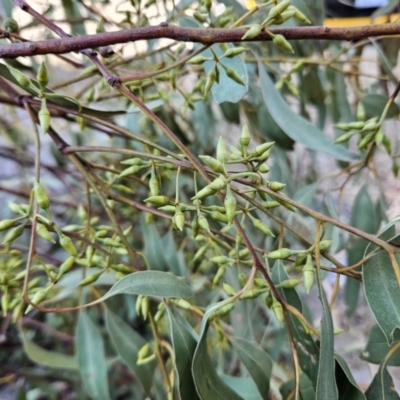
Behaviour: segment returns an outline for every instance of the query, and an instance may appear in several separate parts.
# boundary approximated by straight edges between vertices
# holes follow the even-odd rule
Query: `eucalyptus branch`
[[[135,28],[113,32],[102,33],[77,37],[67,37],[42,41],[0,45],[0,58],[12,58],[48,54],[61,54],[92,49],[105,46],[152,39],[166,38],[178,41],[198,43],[209,45],[216,43],[237,42],[243,42],[242,38],[247,30],[243,28],[193,28],[174,26],[164,22],[159,25]],[[288,40],[302,40],[306,39],[325,40],[341,40],[350,41],[364,39],[370,37],[396,35],[400,34],[400,23],[395,23],[382,24],[340,28],[318,26],[287,28],[272,28],[268,31],[274,35],[281,34]],[[271,41],[271,36],[263,31],[259,36],[246,41]],[[27,9],[22,5],[23,1],[14,0],[23,10],[32,14],[31,7]],[[61,36],[59,28],[53,30]],[[34,17],[40,18],[37,12]],[[43,22],[43,18],[39,19]]]

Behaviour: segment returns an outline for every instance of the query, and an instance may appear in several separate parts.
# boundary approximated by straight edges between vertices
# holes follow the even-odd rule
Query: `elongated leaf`
[[[144,218],[143,218],[141,223],[141,227],[143,235],[144,245],[144,252],[148,261],[150,269],[155,270],[167,270],[168,268],[167,262],[164,253],[163,243],[160,235],[155,225],[145,223]]]
[[[262,93],[267,108],[275,121],[287,135],[297,142],[302,144],[309,149],[323,152],[332,156],[336,159],[344,161],[350,161],[358,158],[358,156],[352,153],[343,146],[333,145],[330,139],[323,135],[323,133],[310,122],[299,115],[290,108],[281,95],[276,89],[271,79],[265,70],[261,62],[258,62]]]
[[[124,293],[126,294],[130,294],[170,298],[182,298],[193,297],[193,290],[188,286],[184,280],[170,273],[159,271],[140,271],[126,276],[112,286],[110,290],[103,296],[103,300],[115,295]]]
[[[338,392],[336,383],[335,370],[334,343],[333,322],[329,306],[322,284],[319,274],[317,274],[319,295],[322,305],[323,313],[321,321],[320,357],[319,360],[318,377],[316,391],[316,400],[338,400]]]
[[[389,346],[384,334],[378,325],[374,325],[369,332],[369,336],[367,344],[365,348],[360,355],[360,358],[368,362],[375,364],[381,364],[389,351],[394,346],[400,341],[400,331],[396,330],[394,334],[393,342]],[[395,352],[397,353],[393,354],[387,363],[388,366],[400,366],[400,352]]]
[[[78,20],[82,17],[80,13],[78,4],[74,1],[70,0],[62,0],[62,4],[65,11],[66,16],[71,20],[75,20],[74,19]],[[80,22],[76,23],[70,23],[71,27],[72,34],[77,36],[80,35],[85,35],[86,33],[85,28],[83,22]]]
[[[214,83],[211,89],[214,98],[217,103],[229,102],[236,103],[242,99],[247,93],[248,77],[246,68],[241,56],[239,55],[232,58],[223,58],[221,61],[225,66],[234,70],[244,83],[246,85],[242,85],[236,82],[227,76],[224,68],[218,62],[217,67],[219,71],[219,83]],[[205,72],[208,74],[214,65],[214,61],[206,61],[204,65]],[[221,56],[224,52],[219,45],[213,45],[212,48],[217,56]],[[206,57],[213,57],[212,51],[208,49],[201,54]],[[232,48],[234,46],[228,43],[228,48]]]
[[[157,361],[155,360],[142,365],[137,365],[138,352],[147,342],[122,319],[116,314],[107,308],[105,314],[105,318],[108,332],[115,347],[119,355],[124,362],[140,381],[146,393],[150,394],[153,379],[154,371]]]
[[[261,395],[264,399],[268,397],[269,387],[273,363],[268,354],[260,347],[247,340],[238,338],[230,338],[231,342],[237,351],[240,358],[256,384]]]
[[[367,400],[400,400],[400,397],[395,390],[393,380],[385,365],[384,367],[381,366],[378,371],[373,380],[371,384],[366,392],[366,396]]]
[[[192,372],[198,394],[202,400],[244,400],[238,393],[233,390],[218,376],[207,350],[207,333],[209,325],[209,316],[225,303],[224,302],[219,302],[208,307],[203,319],[199,335],[199,340],[194,355],[192,367]]]
[[[179,385],[179,391],[181,399],[191,399],[195,400],[199,399],[192,374],[191,368],[194,354],[197,344],[197,336],[187,321],[179,312],[174,309],[167,307],[168,314],[170,323],[170,327],[175,356],[176,368],[177,368]]]
[[[302,400],[315,400],[315,394],[312,382],[310,380],[303,372],[300,376],[300,392]],[[293,378],[283,384],[280,388],[280,391],[284,400],[294,398],[293,394],[295,390],[295,382]]]
[[[366,400],[365,396],[358,386],[346,362],[339,354],[335,354],[336,364],[336,381],[338,384],[339,400],[349,400],[347,399],[356,400]]]
[[[378,251],[376,255],[367,260],[363,265],[363,276],[365,296],[378,324],[384,333],[388,342],[391,343],[394,338],[394,332],[396,328],[400,328],[400,310],[398,306],[400,303],[400,294],[398,282],[389,256],[385,251]],[[396,254],[395,256],[398,264],[400,261],[400,255]]]
[[[86,392],[90,398],[98,400],[110,400],[107,375],[107,371],[103,341],[99,330],[86,313],[82,311],[79,318],[76,329],[76,349],[80,373],[84,386]]]
[[[261,400],[265,399],[260,395],[257,387],[253,380],[248,378],[228,376],[229,375],[220,375],[222,380],[232,389],[240,395],[247,400]]]
[[[311,336],[305,332],[303,325],[290,312],[288,316],[293,337],[298,353],[301,368],[311,381],[315,389],[317,385],[319,354],[319,348]],[[295,289],[288,289],[278,288],[279,292],[286,302],[293,306],[301,312],[303,311],[302,303]],[[275,285],[290,278],[289,277],[285,270],[281,261],[277,261],[274,265],[272,273],[272,279]]]
[[[24,331],[20,328],[19,332],[23,343],[24,349],[29,359],[39,365],[45,366],[51,368],[56,368],[74,370],[79,370],[77,359],[75,357],[47,350],[37,345],[33,342],[28,339],[24,333]]]
[[[375,215],[375,208],[370,197],[366,186],[363,186],[358,193],[354,202],[350,219],[350,224],[355,227],[367,233],[376,233],[378,226]],[[351,316],[355,310],[359,299],[359,291],[361,283],[355,279],[347,278],[344,290],[345,301],[347,306],[346,315]],[[350,245],[347,252],[348,261],[349,265],[353,265],[359,261],[364,257],[365,250],[368,244],[367,240],[360,238],[356,238]],[[371,218],[365,218],[365,215],[369,215]]]

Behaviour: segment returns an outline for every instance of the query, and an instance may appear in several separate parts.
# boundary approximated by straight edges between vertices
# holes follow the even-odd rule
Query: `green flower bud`
[[[295,19],[296,19],[301,22],[308,24],[312,24],[312,22],[301,12],[297,9],[294,14]]]
[[[201,214],[198,218],[198,223],[200,227],[209,233],[211,233],[208,221],[206,217],[202,215]]]
[[[256,285],[257,286],[264,289],[269,289],[269,285],[265,279],[260,278],[256,278],[254,281],[254,282]]]
[[[307,254],[305,253],[299,253],[296,255],[295,262],[295,266],[299,266],[303,265],[306,260],[307,256]]]
[[[354,133],[352,132],[348,132],[350,133],[346,133],[338,137],[333,143],[336,144],[345,143],[352,137]]]
[[[112,247],[119,248],[124,247],[120,242],[119,240],[110,238],[106,238],[101,241],[105,244],[104,245]]]
[[[173,213],[175,212],[175,206],[171,205],[166,205],[168,206],[163,206],[158,208],[158,209],[166,212]]]
[[[269,227],[262,221],[258,219],[254,218],[253,217],[252,222],[254,227],[262,232],[267,235],[269,235],[273,237],[275,237],[275,236]]]
[[[374,137],[375,143],[379,146],[383,141],[383,139],[385,135],[382,129],[380,128],[379,128],[375,135],[375,139]]]
[[[262,164],[256,169],[261,173],[265,173],[269,172],[270,168],[269,169],[268,165],[264,164]]]
[[[62,247],[71,255],[76,257],[78,254],[76,249],[71,239],[66,235],[60,232],[59,235],[59,242]]]
[[[294,53],[294,51],[292,47],[288,41],[287,41],[283,35],[278,34],[274,36],[272,42],[278,47],[289,52]]]
[[[50,113],[48,109],[47,110],[46,99],[42,97],[41,108],[38,114],[38,117],[43,134],[47,133],[48,130],[50,126]]]
[[[199,258],[203,257],[203,256],[206,252],[208,248],[208,244],[201,246],[197,251],[194,256],[192,261],[194,262],[198,260]]]
[[[144,200],[145,202],[150,203],[157,206],[164,206],[172,203],[166,196],[162,196],[158,195],[156,196],[152,196]]]
[[[126,159],[120,162],[121,164],[126,165],[134,165],[149,166],[149,162],[145,161],[140,158],[136,157],[132,158]]]
[[[77,258],[73,256],[69,256],[60,266],[59,271],[57,279],[58,279],[66,273],[70,271],[74,264],[76,259]]]
[[[291,1],[289,0],[283,0],[275,6],[270,9],[267,20],[275,19],[274,18],[279,15],[290,5]]]
[[[221,176],[219,176],[213,181],[208,185],[202,189],[193,197],[192,196],[192,200],[199,199],[206,197],[215,193],[219,190],[223,189],[226,185],[226,183],[225,179]]]
[[[274,182],[269,182],[268,186],[271,190],[275,191],[279,191],[283,189],[283,188],[287,185],[279,182],[273,181]]]
[[[147,319],[149,313],[150,307],[150,301],[149,297],[146,296],[145,298],[144,296],[141,302],[141,305],[140,312],[144,320],[148,320]]]
[[[300,282],[298,279],[292,278],[294,279],[290,279],[284,280],[277,285],[275,286],[278,288],[291,289],[297,286]]]
[[[187,63],[188,64],[198,65],[202,64],[206,61],[210,61],[213,59],[209,57],[206,57],[199,55],[190,59]]]
[[[268,209],[272,209],[277,207],[280,206],[280,203],[276,201],[266,201],[262,203],[262,206]]]
[[[311,255],[307,255],[307,260],[302,270],[304,283],[307,293],[309,293],[313,285],[314,281],[314,276],[315,270],[312,261],[312,259]]]
[[[27,76],[18,70],[13,68],[9,67],[9,69],[11,73],[17,82],[21,87],[28,87],[32,85],[31,79]]]
[[[222,264],[218,269],[217,272],[214,277],[213,281],[213,285],[216,286],[217,286],[220,280],[221,280],[225,273],[225,268]]]
[[[284,320],[284,317],[282,305],[278,302],[276,298],[272,296],[272,302],[271,309],[274,313],[277,319],[280,324],[283,324]]]
[[[18,219],[6,219],[0,222],[0,231],[2,231],[7,230],[13,226],[16,221],[18,221]]]
[[[279,249],[268,253],[267,258],[274,259],[285,259],[291,256],[292,255],[292,251],[290,249],[286,248],[281,248]]]
[[[359,130],[363,129],[366,123],[362,121],[358,121],[356,122],[352,122],[348,124],[347,123],[347,128],[350,129]]]
[[[158,196],[159,192],[159,182],[154,169],[153,168],[149,181],[149,185],[151,196]]]
[[[52,243],[56,243],[56,242],[50,233],[45,225],[43,224],[38,223],[36,227],[36,231],[38,235],[47,241],[51,242]]]
[[[50,207],[50,201],[44,189],[40,183],[36,181],[34,183],[34,189],[37,203],[40,208],[46,211],[48,211]]]
[[[213,67],[207,76],[206,82],[203,91],[203,96],[206,97],[206,96],[215,82],[217,81],[217,77],[218,71],[216,64],[215,63]]]
[[[165,303],[160,303],[157,309],[157,311],[155,315],[154,316],[154,321],[156,322],[160,321],[163,315],[164,315],[165,309]]]
[[[179,298],[181,299],[176,299],[171,301],[179,307],[188,310],[193,310],[193,306],[187,301],[183,299]]]
[[[1,299],[1,308],[3,312],[3,316],[6,317],[7,313],[8,309],[9,311],[10,301],[10,296],[7,286],[3,292]]]
[[[266,292],[267,289],[261,288],[260,289],[256,288],[252,288],[244,292],[240,297],[242,299],[252,299],[257,297],[262,294]]]
[[[217,144],[216,154],[217,160],[221,162],[224,166],[227,163],[228,159],[228,155],[226,149],[225,144],[221,135]]]
[[[207,18],[203,16],[203,15],[198,12],[195,12],[193,15],[193,16],[199,23],[203,23],[207,21]]]
[[[224,223],[228,223],[228,219],[226,215],[221,213],[217,211],[213,211],[212,213],[211,211],[210,217],[215,220]]]
[[[228,303],[230,304],[225,304],[225,305],[221,307],[215,312],[210,316],[210,320],[211,320],[217,316],[222,316],[227,314],[234,308],[235,304],[233,303]]]
[[[184,215],[181,210],[177,207],[174,215],[172,221],[175,228],[176,229],[180,231],[183,231],[185,223],[185,219]]]
[[[3,25],[5,30],[11,33],[18,33],[19,31],[19,26],[18,22],[15,19],[11,18],[6,18],[4,21]]]
[[[323,252],[329,249],[330,245],[331,247],[332,240],[324,240],[319,243],[319,248],[320,252]]]
[[[138,354],[138,360],[141,360],[145,358],[149,353],[150,347],[149,343],[147,343],[139,349]]]
[[[78,286],[86,286],[93,283],[98,280],[98,279],[103,272],[102,270],[101,272],[88,275],[88,276],[81,280],[78,284]]]
[[[273,303],[273,297],[270,292],[267,297],[264,298],[264,302],[268,308],[271,308]]]
[[[368,134],[361,139],[358,144],[358,148],[361,150],[365,148],[374,140],[375,132],[372,132]]]
[[[245,82],[242,79],[237,73],[234,69],[224,66],[225,71],[228,77],[237,83],[241,85],[246,86]]]
[[[210,257],[210,261],[215,263],[218,264],[223,264],[221,265],[233,263],[235,261],[231,258],[226,256],[215,256],[211,258]]]
[[[223,175],[220,175],[212,181],[208,186],[212,189],[216,191],[224,189],[227,183]]]
[[[361,130],[362,132],[369,131],[376,131],[380,126],[380,124],[373,120],[369,122],[366,122]]]
[[[252,24],[241,39],[242,40],[247,40],[252,39],[256,37],[261,33],[262,29],[261,25],[257,24]]]
[[[236,292],[233,287],[226,283],[223,283],[223,288],[227,295],[229,296],[233,296],[237,293]]]
[[[32,303],[37,305],[44,301],[47,296],[48,290],[49,289],[39,289],[41,290],[37,291],[31,301]],[[34,307],[30,303],[25,312],[25,314],[28,314]]]
[[[232,58],[241,54],[248,49],[244,48],[245,47],[233,47],[235,48],[230,48],[227,50],[225,52],[220,58],[221,59],[225,57],[230,58]]]
[[[356,116],[357,120],[360,121],[364,121],[366,117],[365,109],[363,104],[360,100],[357,105]]]
[[[21,236],[24,230],[26,222],[9,230],[6,235],[2,243],[2,244],[6,244],[12,242],[20,236]]]
[[[246,153],[248,145],[250,144],[250,140],[251,140],[249,129],[247,124],[244,124],[242,129],[241,136],[239,140],[239,143],[241,147],[243,156]]]
[[[13,309],[12,318],[11,320],[13,324],[17,322],[17,321],[22,315],[23,314],[24,302],[20,301]]]
[[[8,204],[9,209],[14,213],[18,214],[25,215],[27,214],[29,207],[27,204],[18,204],[11,201],[9,201]]]
[[[43,88],[47,85],[49,80],[48,75],[47,69],[44,62],[43,61],[39,67],[37,74],[37,80],[41,87]]]
[[[200,155],[199,158],[209,167],[215,172],[224,173],[224,167],[222,163],[218,160],[210,156],[204,155]]]
[[[117,178],[120,178],[128,176],[135,174],[147,166],[141,165],[132,165],[132,166],[124,170],[119,174]]]
[[[390,155],[392,151],[392,147],[390,138],[386,135],[384,135],[382,142],[388,154]]]
[[[236,203],[237,205],[236,199],[232,192],[231,187],[228,185],[226,189],[226,194],[224,202],[224,204],[226,212],[226,216],[229,224],[231,224],[234,218],[235,218],[236,208]]]

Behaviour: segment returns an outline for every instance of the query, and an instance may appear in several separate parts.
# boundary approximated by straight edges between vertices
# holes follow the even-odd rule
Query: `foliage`
[[[399,117],[397,95],[400,88],[392,71],[397,59],[397,37],[351,42],[301,40],[288,42],[273,26],[294,27],[301,36],[304,23],[323,20],[323,3],[284,0],[264,2],[247,10],[240,1],[183,1],[78,2],[64,1],[53,4],[15,1],[22,9],[3,4],[2,54],[18,42],[48,39],[51,31],[67,41],[69,37],[155,25],[166,20],[152,40],[109,46],[107,40],[97,53],[85,47],[79,54],[31,56],[27,58],[2,57],[0,64],[1,140],[0,276],[3,346],[0,357],[1,384],[13,385],[21,398],[37,398],[116,399],[369,399],[398,399],[387,366],[399,366],[400,291],[399,242],[395,219],[388,221],[386,211],[389,194],[379,172],[398,177],[398,138],[391,137],[388,121]],[[361,359],[379,365],[379,371],[364,394],[343,356],[334,351],[341,326],[332,315],[345,302],[349,319],[360,309],[360,287],[377,324],[371,327]],[[197,44],[161,39],[173,27],[207,28],[211,38],[221,32],[212,28],[243,28],[241,43]],[[376,72],[365,71],[361,63],[372,50],[377,55]],[[263,41],[252,41],[261,34],[268,35]],[[331,293],[323,288],[334,281]]]

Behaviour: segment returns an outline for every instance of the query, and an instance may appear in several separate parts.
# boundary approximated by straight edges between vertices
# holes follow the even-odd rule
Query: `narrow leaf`
[[[33,342],[28,339],[24,333],[24,331],[20,328],[19,332],[23,343],[24,349],[26,353],[30,360],[39,365],[51,368],[57,368],[73,370],[79,370],[77,359],[73,356],[69,356],[59,353],[47,350],[37,345]]]
[[[218,376],[207,350],[207,333],[209,325],[209,316],[226,302],[221,302],[209,306],[205,314],[204,315],[200,331],[198,344],[195,351],[192,367],[192,372],[198,394],[202,400],[244,400],[238,393],[233,390]]]
[[[352,153],[344,147],[339,145],[332,145],[331,140],[327,137],[309,121],[300,116],[289,106],[275,87],[272,81],[261,62],[259,60],[258,65],[261,84],[261,89],[266,106],[274,120],[287,135],[297,142],[312,150],[321,151],[332,156],[336,159],[344,161],[350,161],[358,158],[358,156]]]
[[[257,387],[253,380],[248,378],[228,376],[229,375],[221,375],[221,378],[225,384],[226,384],[245,399],[248,400],[262,400],[266,398],[261,396]]]
[[[400,397],[395,390],[393,380],[386,367],[381,365],[371,384],[366,392],[366,400],[400,400]]]
[[[370,363],[377,364],[381,364],[385,358],[387,354],[400,340],[400,331],[396,330],[394,334],[392,345],[388,345],[386,338],[384,334],[378,325],[373,325],[370,331],[367,344],[365,348],[360,355],[360,358]],[[388,366],[400,366],[400,352],[397,352],[391,356],[387,363]]]
[[[104,351],[103,341],[99,330],[86,313],[82,311],[79,318],[76,329],[76,349],[80,373],[86,393],[93,399],[100,400],[110,400],[107,375],[107,369]]]
[[[167,307],[170,324],[171,336],[174,349],[176,368],[178,373],[179,391],[181,399],[191,399],[195,400],[199,399],[194,382],[191,369],[194,354],[197,344],[197,336],[187,321],[179,312],[174,309]]]
[[[270,382],[273,363],[268,354],[259,346],[247,340],[238,338],[230,338],[231,342],[237,351],[240,358],[250,374],[257,386],[262,398],[267,398],[268,396]]]
[[[123,293],[128,294],[151,296],[169,298],[182,298],[193,297],[193,290],[188,286],[184,280],[170,273],[159,271],[140,271],[126,276],[112,286],[110,290],[103,296],[102,301],[112,296]]]
[[[116,314],[107,308],[105,314],[105,318],[108,331],[115,348],[121,358],[124,362],[140,381],[146,393],[149,395],[151,390],[155,366],[157,362],[154,360],[142,365],[137,365],[138,351],[147,343],[143,337],[141,336]]]
[[[347,399],[356,400],[366,400],[365,396],[358,386],[346,362],[339,354],[335,354],[336,364],[336,382],[338,382],[339,400],[349,400]]]

